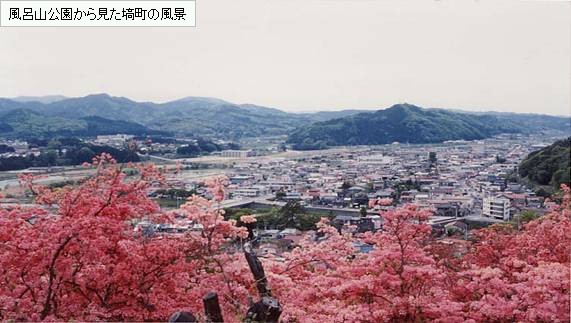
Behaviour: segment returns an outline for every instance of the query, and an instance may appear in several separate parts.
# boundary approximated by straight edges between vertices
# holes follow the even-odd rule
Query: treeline
[[[241,216],[256,214],[256,222],[255,224],[258,229],[276,229],[295,228],[303,231],[312,230],[316,230],[316,225],[323,217],[332,219],[334,214],[327,214],[316,212],[309,212],[298,202],[294,201],[290,201],[280,208],[276,207],[272,207],[271,209],[262,211],[245,208],[239,209],[225,209],[225,218],[239,221]]]
[[[37,156],[30,154],[26,156],[16,156],[4,158],[0,158],[0,171],[19,170],[34,167],[68,166],[73,165],[80,165],[86,162],[92,162],[93,158],[104,153],[108,153],[120,163],[141,161],[136,152],[129,149],[119,149],[112,147],[95,145],[83,142],[76,138],[61,138],[56,140],[33,140],[29,143],[31,147],[36,147],[40,149],[40,154]]]
[[[0,154],[6,153],[10,153],[15,152],[15,149],[12,147],[4,144],[0,144]]]
[[[233,143],[218,144],[208,140],[199,138],[194,143],[188,144],[177,148],[177,154],[181,156],[188,157],[194,157],[218,151],[230,149],[233,150],[240,149],[240,145]]]
[[[196,190],[190,190],[182,189],[171,188],[167,189],[160,189],[151,194],[150,196],[155,197],[165,198],[173,200],[178,199],[185,199],[193,195],[194,195],[198,194]]]
[[[533,184],[544,186],[550,186],[554,189],[558,189],[560,185],[565,183],[569,185],[571,169],[570,163],[571,155],[571,137],[563,140],[560,140],[549,146],[537,151],[530,153],[522,162],[519,167],[519,175]]]
[[[121,120],[113,120],[96,116],[89,116],[81,119],[87,123],[86,129],[78,133],[79,136],[93,137],[100,135],[128,134],[141,136],[144,135],[167,136],[173,135],[169,132],[150,129],[138,123]]]
[[[138,123],[121,120],[108,119],[96,116],[89,116],[77,119],[48,116],[26,109],[17,109],[4,113],[0,113],[0,133],[3,137],[23,139],[28,140],[36,138],[42,138],[49,139],[61,137],[94,137],[100,135],[127,134],[143,136],[144,135],[156,135],[171,136],[169,132],[150,129]]]

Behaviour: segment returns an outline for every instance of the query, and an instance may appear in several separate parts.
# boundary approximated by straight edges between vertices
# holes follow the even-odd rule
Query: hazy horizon
[[[536,112],[521,112],[501,111],[483,108],[477,111],[464,109],[461,107],[439,107],[421,106],[412,102],[396,102],[387,106],[369,107],[339,107],[305,110],[290,110],[279,107],[267,106],[260,105],[253,102],[247,102],[241,103],[229,101],[222,98],[194,96],[189,96],[163,101],[143,101],[137,100],[124,96],[107,93],[93,93],[83,96],[67,96],[55,94],[56,95],[34,96],[4,97],[0,97],[0,99],[7,99],[22,102],[38,102],[46,104],[59,101],[97,95],[107,95],[111,97],[121,98],[125,98],[138,103],[150,103],[159,104],[177,101],[191,98],[219,100],[224,101],[230,104],[241,105],[247,105],[249,104],[259,106],[266,108],[277,109],[285,112],[301,114],[307,113],[330,112],[349,110],[361,110],[364,112],[373,112],[379,110],[383,110],[399,104],[407,104],[421,107],[427,109],[442,109],[452,111],[456,111],[472,113],[484,113],[488,112],[493,113],[512,113],[529,114],[546,115],[560,117],[571,117],[571,111],[567,114],[555,114]],[[48,99],[50,102],[42,102],[42,99]]]
[[[405,102],[419,106],[480,112],[489,111],[544,114],[571,116],[571,27],[570,2],[510,1],[487,2],[475,1],[439,1],[419,2],[332,0],[252,0],[248,1],[211,0],[197,2],[197,28],[0,28],[0,97],[59,95],[79,97],[95,93],[106,93],[139,101],[165,102],[191,96],[219,98],[237,104],[249,103],[290,112],[334,111],[344,109],[374,110]]]

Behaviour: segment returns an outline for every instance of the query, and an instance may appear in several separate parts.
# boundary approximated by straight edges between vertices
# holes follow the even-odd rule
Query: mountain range
[[[538,115],[503,113],[474,113],[436,109],[426,109],[406,104],[399,104],[386,109],[373,112],[358,110],[324,111],[312,113],[288,113],[278,109],[249,104],[236,104],[215,98],[189,97],[164,103],[138,102],[122,97],[116,97],[105,94],[96,94],[83,97],[68,98],[60,96],[40,97],[21,97],[14,99],[0,99],[0,137],[44,137],[74,135],[79,136],[94,136],[100,134],[124,133],[137,135],[160,134],[179,136],[191,136],[235,140],[246,137],[288,135],[288,142],[295,147],[302,149],[322,148],[339,145],[391,143],[395,141],[416,143],[461,139],[480,139],[500,133],[517,133],[555,129],[569,131],[569,118]]]
[[[329,112],[310,114],[301,114],[289,113],[276,109],[248,104],[235,104],[215,98],[191,97],[165,103],[137,102],[121,97],[113,97],[106,94],[97,94],[78,98],[61,98],[57,100],[47,100],[35,97],[12,99],[0,99],[0,134],[7,136],[41,136],[51,133],[84,133],[89,126],[87,117],[97,117],[112,121],[129,122],[129,130],[136,130],[137,134],[160,131],[167,132],[174,135],[213,137],[225,139],[238,139],[244,137],[283,135],[301,125],[307,125],[313,122],[346,115],[351,112]],[[61,130],[54,126],[61,125]],[[41,124],[38,119],[44,119]],[[27,134],[26,129],[30,130]]]

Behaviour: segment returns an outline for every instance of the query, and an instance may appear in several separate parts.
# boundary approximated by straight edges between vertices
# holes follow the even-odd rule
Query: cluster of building
[[[524,210],[533,210],[538,213],[545,213],[544,200],[530,189],[515,181],[518,165],[530,153],[553,141],[553,138],[538,138],[510,135],[478,141],[457,141],[426,145],[395,144],[378,146],[341,148],[321,151],[295,152],[258,156],[251,150],[230,150],[219,152],[211,159],[201,159],[194,162],[217,163],[225,159],[224,165],[208,165],[203,171],[222,172],[228,177],[227,198],[220,206],[226,208],[252,207],[256,209],[282,207],[291,201],[297,202],[307,210],[334,215],[334,225],[361,232],[382,229],[383,221],[379,211],[387,211],[411,202],[432,212],[431,224],[436,228],[456,227],[467,234],[468,229],[463,220],[490,222],[508,221]],[[259,252],[271,254],[277,249],[287,249],[309,233],[292,228],[266,228],[257,231]],[[167,179],[172,188],[192,191],[197,194],[208,195],[208,190],[201,184],[210,173],[197,176],[196,170]],[[140,229],[153,232],[178,233],[201,229],[185,221],[175,225],[156,226],[142,221]],[[122,147],[134,137],[126,135],[99,136],[92,141],[96,144]],[[15,149],[12,153],[30,153],[28,144],[22,141],[0,142]]]
[[[5,148],[0,149],[0,157],[6,158],[9,157],[21,157],[30,155],[39,156],[40,152],[39,148],[35,147],[31,147],[27,141],[19,140],[12,140],[6,139],[4,140],[0,139],[0,146]]]
[[[98,135],[95,139],[91,140],[92,143],[98,145],[115,147],[116,148],[121,148],[125,147],[126,143],[127,143],[135,137],[134,135],[122,134],[115,134],[113,135]]]
[[[540,148],[551,141],[511,135],[478,141],[458,141],[429,145],[416,145],[398,144],[317,151],[275,156],[253,157],[244,152],[231,157],[242,157],[225,166],[225,173],[229,180],[227,198],[221,205],[226,208],[238,208],[245,207],[259,209],[284,206],[288,201],[296,201],[309,211],[333,214],[335,224],[361,232],[382,229],[383,220],[378,211],[393,209],[408,203],[413,203],[433,212],[430,222],[434,228],[446,230],[449,226],[455,226],[467,234],[466,220],[487,223],[508,221],[524,210],[533,210],[538,213],[545,213],[544,199],[514,180],[518,165],[529,153]],[[267,228],[258,232],[268,252],[278,245],[293,243],[305,233],[297,231],[285,232],[276,228]],[[177,184],[181,187],[196,189],[201,179],[182,180],[178,177]],[[390,203],[373,203],[380,200]]]
[[[526,155],[537,148],[535,141],[520,138],[500,137],[481,141],[461,142],[451,142],[438,145],[390,145],[359,149],[341,150],[291,158],[247,159],[233,165],[229,189],[230,201],[235,200],[253,199],[260,203],[272,197],[285,201],[296,200],[308,207],[353,208],[373,211],[380,206],[369,207],[370,200],[389,198],[394,201],[393,205],[413,203],[433,210],[436,216],[460,217],[473,216],[507,220],[516,213],[527,208],[541,209],[543,200],[529,189],[509,180],[517,171],[517,166]]]

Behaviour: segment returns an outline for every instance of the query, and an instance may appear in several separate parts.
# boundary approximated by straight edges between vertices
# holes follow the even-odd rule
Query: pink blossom
[[[241,222],[246,223],[248,224],[257,222],[256,217],[251,215],[243,215],[245,216],[241,216],[240,219]]]

